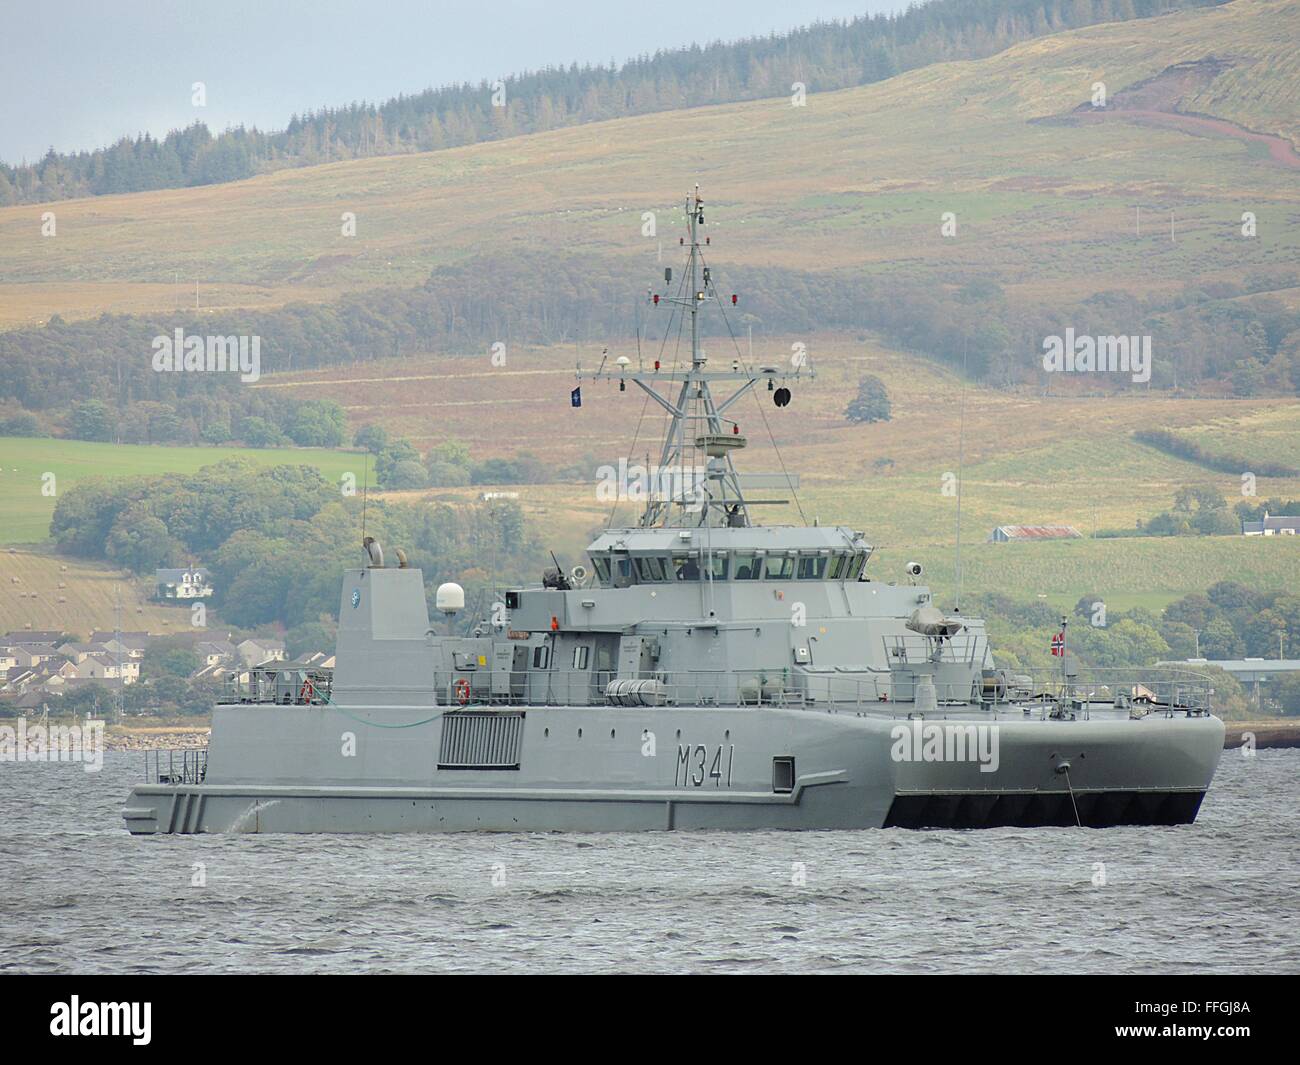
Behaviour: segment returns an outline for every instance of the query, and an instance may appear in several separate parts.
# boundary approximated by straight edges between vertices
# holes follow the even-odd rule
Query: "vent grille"
[[[518,770],[520,765],[519,753],[524,717],[524,712],[459,712],[444,714],[438,765],[438,769],[479,769]]]

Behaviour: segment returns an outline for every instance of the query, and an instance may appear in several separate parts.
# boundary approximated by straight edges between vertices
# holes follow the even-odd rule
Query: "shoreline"
[[[1225,735],[1225,750],[1242,747],[1242,736],[1247,733],[1254,733],[1256,749],[1275,749],[1300,747],[1300,721],[1285,721],[1274,720],[1254,722],[1228,722]]]

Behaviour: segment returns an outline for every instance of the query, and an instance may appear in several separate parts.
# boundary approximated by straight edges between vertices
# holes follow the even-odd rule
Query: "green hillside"
[[[1300,38],[1300,6],[1280,0],[1238,0],[1223,6],[1087,28],[1027,42],[985,60],[931,65],[874,85],[811,95],[801,107],[786,97],[623,119],[438,152],[354,161],[281,172],[233,184],[71,201],[57,205],[58,237],[43,239],[28,207],[0,209],[0,321],[18,324],[124,308],[170,310],[199,303],[204,309],[322,299],[367,286],[420,283],[434,267],[556,249],[630,258],[653,269],[661,240],[673,244],[673,207],[696,179],[705,185],[717,263],[819,270],[849,266],[937,280],[977,269],[1031,295],[1079,295],[1105,287],[1157,292],[1194,278],[1241,278],[1253,271],[1293,267],[1300,255],[1292,217],[1300,194],[1296,174],[1245,140],[1119,120],[1093,123],[1048,122],[1089,103],[1099,80],[1111,98],[1177,64],[1222,58],[1223,72],[1169,106],[1212,113],[1258,131],[1300,140],[1300,81],[1293,42]],[[1240,217],[1247,208],[1259,216],[1259,238],[1236,240]],[[658,211],[656,239],[641,236],[644,211]],[[940,214],[957,215],[957,237],[940,235]],[[357,216],[356,237],[340,235],[344,211]],[[1147,212],[1140,237],[1134,222],[1139,206]]]
[[[46,539],[57,498],[42,493],[46,473],[53,473],[56,492],[89,477],[119,477],[193,471],[210,464],[225,464],[243,457],[260,465],[299,464],[317,467],[327,479],[337,483],[345,473],[355,473],[359,485],[363,480],[363,459],[361,454],[310,449],[262,449],[120,445],[70,440],[0,437],[0,544],[36,543]]]

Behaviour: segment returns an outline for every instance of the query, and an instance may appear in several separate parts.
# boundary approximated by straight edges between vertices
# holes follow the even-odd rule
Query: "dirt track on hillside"
[[[1096,108],[1085,102],[1067,114],[1047,122],[1096,123],[1118,119],[1176,129],[1193,135],[1230,138],[1243,142],[1265,144],[1271,161],[1287,168],[1300,169],[1300,155],[1293,144],[1284,137],[1252,131],[1234,122],[1213,116],[1179,110],[1180,104],[1206,88],[1221,74],[1233,68],[1235,62],[1229,58],[1209,56],[1198,60],[1176,64],[1115,94],[1105,106]]]
[[[1245,142],[1260,142],[1266,145],[1271,159],[1277,164],[1300,170],[1300,155],[1289,141],[1277,136],[1253,132],[1226,120],[1206,116],[1144,109],[1120,109],[1111,111],[1098,111],[1091,114],[1080,113],[1072,117],[1084,122],[1096,122],[1108,119],[1126,119],[1142,124],[1152,124],[1178,129],[1195,135],[1214,136],[1225,136]]]

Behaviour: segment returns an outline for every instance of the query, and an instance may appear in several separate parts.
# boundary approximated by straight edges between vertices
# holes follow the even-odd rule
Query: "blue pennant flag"
[[[581,391],[580,386],[572,390],[570,396],[571,402],[571,406],[576,408],[582,406]]]

